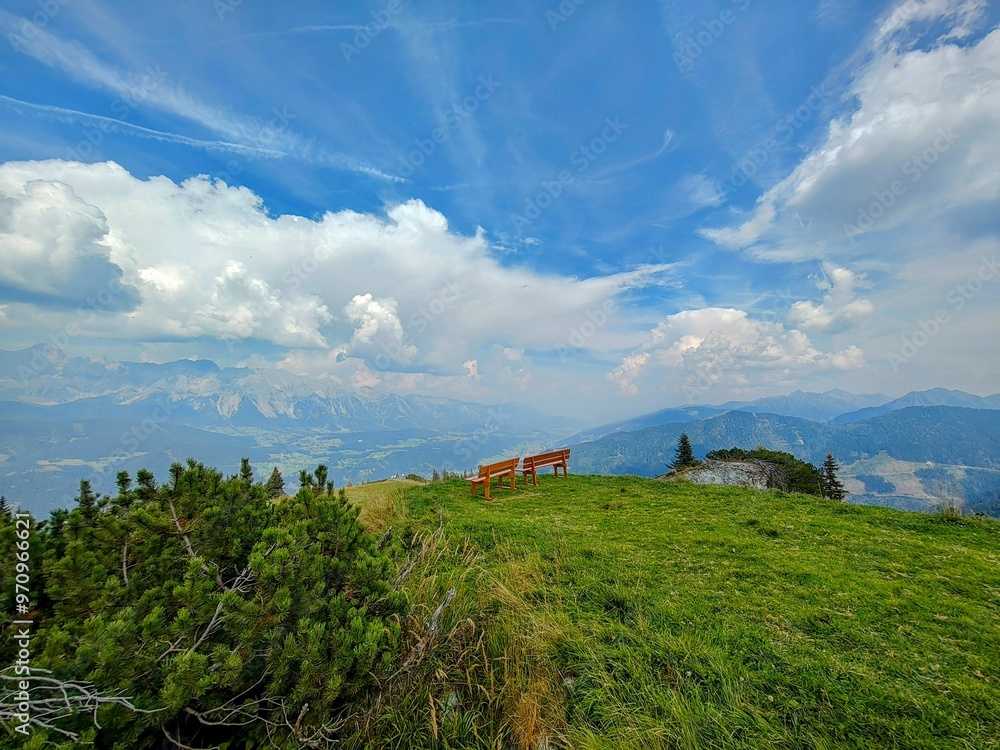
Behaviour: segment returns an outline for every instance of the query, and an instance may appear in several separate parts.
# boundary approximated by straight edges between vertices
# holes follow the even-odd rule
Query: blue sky
[[[1000,225],[1000,7],[977,0],[602,3],[590,1],[481,3],[414,2],[265,4],[230,0],[145,4],[9,1],[0,12],[0,175],[1,319],[7,349],[48,341],[73,354],[159,361],[188,357],[287,369],[340,380],[346,388],[374,387],[487,401],[519,399],[556,411],[610,418],[669,405],[756,397],[795,389],[903,392],[940,385],[986,394],[1000,390],[996,349],[1000,277],[995,265]]]

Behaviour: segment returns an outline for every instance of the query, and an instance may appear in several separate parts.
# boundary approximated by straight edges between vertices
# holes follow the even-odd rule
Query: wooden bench
[[[520,471],[524,477],[531,475],[533,480],[533,484],[537,486],[537,469],[544,468],[550,466],[554,468],[555,475],[559,477],[559,469],[562,468],[564,476],[568,475],[568,461],[570,454],[570,449],[563,449],[555,451],[524,458],[523,467]]]
[[[480,466],[478,476],[467,478],[470,483],[471,494],[477,494],[477,485],[483,484],[485,489],[485,499],[490,500],[490,483],[493,478],[497,478],[498,488],[503,488],[503,477],[510,477],[510,489],[515,489],[515,483],[517,466],[520,459],[516,457],[491,464]]]

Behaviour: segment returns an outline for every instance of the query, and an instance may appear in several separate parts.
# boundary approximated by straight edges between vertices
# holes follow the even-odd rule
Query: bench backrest
[[[479,472],[479,476],[483,477],[489,475],[494,475],[515,470],[520,458],[513,458],[487,465],[480,466]]]
[[[570,449],[563,449],[555,451],[524,458],[524,467],[527,469],[568,461],[570,454]]]

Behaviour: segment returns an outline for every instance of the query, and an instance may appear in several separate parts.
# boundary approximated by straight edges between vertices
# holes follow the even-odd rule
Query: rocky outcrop
[[[708,461],[698,466],[684,470],[678,474],[671,474],[661,477],[669,481],[685,481],[705,485],[745,486],[760,489],[765,489],[775,486],[775,472],[778,466],[762,461]]]

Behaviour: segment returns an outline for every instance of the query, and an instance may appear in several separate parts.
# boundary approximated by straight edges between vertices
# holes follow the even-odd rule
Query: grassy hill
[[[1000,748],[1000,522],[920,514],[835,503],[813,497],[733,488],[709,488],[630,477],[544,476],[536,486],[496,492],[493,501],[471,496],[463,480],[408,486],[382,482],[383,492],[355,492],[365,520],[377,531],[393,525],[401,552],[421,560],[425,623],[434,622],[439,646],[426,651],[428,684],[395,705],[373,708],[372,735],[393,736],[393,727],[406,728],[398,747],[497,747],[497,736],[518,747],[634,748]]]
[[[759,445],[788,453],[819,466],[829,450],[838,458],[851,501],[930,511],[944,503],[962,505],[969,510],[995,514],[1000,488],[1000,410],[935,406],[900,408],[858,423],[832,425],[784,416],[735,411],[683,424],[662,425],[631,432],[616,433],[573,447],[574,464],[581,473],[653,476],[663,473],[672,462],[680,433],[688,434],[697,457],[703,457],[708,451],[733,447],[751,449]]]

